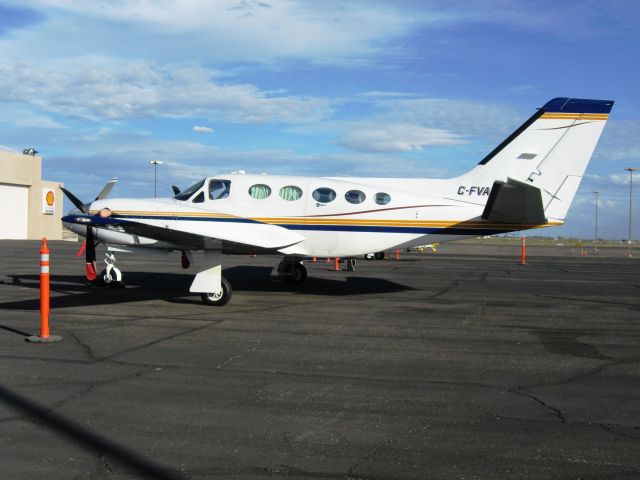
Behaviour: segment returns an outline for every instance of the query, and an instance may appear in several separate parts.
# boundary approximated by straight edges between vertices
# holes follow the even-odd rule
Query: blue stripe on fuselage
[[[495,228],[433,227],[401,226],[349,225],[305,224],[283,224],[272,224],[289,230],[304,231],[349,232],[380,233],[395,233],[424,235],[428,234],[478,236],[491,235],[519,230],[515,227]],[[220,218],[181,216],[125,215],[116,215],[106,218],[102,218],[96,215],[92,216],[78,215],[68,215],[61,220],[68,222],[101,227],[138,220],[166,220],[173,221],[177,220],[188,221],[230,223],[249,223],[264,224],[255,220],[243,218]],[[90,219],[90,223],[74,221],[78,217]]]
[[[278,224],[278,226],[292,230],[315,231],[363,232],[376,233],[393,233],[416,234],[464,235],[483,236],[515,231],[518,230],[515,228],[508,228],[504,229],[440,227],[419,227],[411,226],[407,227],[393,226],[375,226],[353,225],[297,225]]]

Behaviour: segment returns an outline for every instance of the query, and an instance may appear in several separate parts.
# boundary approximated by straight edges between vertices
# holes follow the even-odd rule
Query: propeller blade
[[[68,190],[63,187],[59,187],[63,192],[76,207],[82,212],[86,214],[88,211],[88,205],[85,204],[80,200],[73,194]]]
[[[96,267],[96,260],[95,243],[93,229],[90,225],[87,226],[86,237],[85,262],[86,260],[86,277],[89,281],[93,281],[97,278]]]
[[[174,193],[174,195],[178,195],[180,193],[180,189],[177,186],[173,185],[172,184],[172,189]]]
[[[108,181],[100,192],[96,197],[95,200],[99,200],[107,197],[117,182],[117,178],[115,177]]]

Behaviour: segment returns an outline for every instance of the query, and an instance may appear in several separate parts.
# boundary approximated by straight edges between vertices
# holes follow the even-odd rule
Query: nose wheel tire
[[[221,281],[222,292],[218,293],[202,293],[201,297],[204,304],[212,306],[222,306],[226,304],[231,299],[232,293],[232,289],[230,283],[222,276]]]
[[[108,267],[101,272],[94,281],[93,284],[100,287],[121,288],[125,287],[123,280],[123,276],[120,270],[115,267],[111,266],[111,268]]]

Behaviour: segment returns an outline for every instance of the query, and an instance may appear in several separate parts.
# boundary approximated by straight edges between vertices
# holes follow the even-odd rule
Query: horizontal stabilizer
[[[493,222],[515,224],[538,225],[545,224],[547,221],[544,214],[541,192],[539,188],[508,178],[507,182],[499,181],[494,182],[490,195],[482,215],[483,219]]]

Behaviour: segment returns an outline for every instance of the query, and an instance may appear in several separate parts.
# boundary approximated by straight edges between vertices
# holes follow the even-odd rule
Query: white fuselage
[[[251,251],[252,245],[258,252],[269,251],[302,256],[351,256],[394,248],[414,246],[513,230],[512,226],[489,224],[480,218],[492,184],[467,185],[459,178],[440,180],[310,177],[238,174],[225,174],[206,178],[203,185],[182,201],[174,198],[158,199],[104,199],[93,202],[89,210],[94,214],[103,209],[109,209],[113,217],[181,233],[192,233],[205,239],[203,244],[192,249],[220,249],[220,241],[245,246],[244,251]],[[121,232],[116,228],[96,228],[94,232],[98,240],[113,244],[158,248],[189,248],[168,239],[158,240]],[[226,183],[227,192],[218,199],[219,192],[208,193],[214,179]],[[81,235],[86,230],[82,225],[70,223],[66,226]]]

